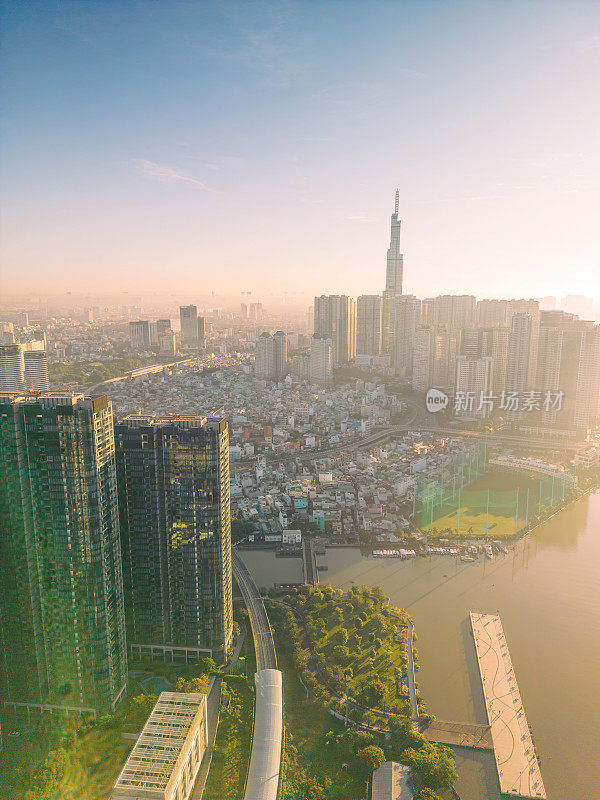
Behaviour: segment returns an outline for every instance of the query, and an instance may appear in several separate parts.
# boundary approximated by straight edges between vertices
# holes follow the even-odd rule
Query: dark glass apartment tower
[[[9,707],[19,703],[48,707],[93,709],[102,714],[113,709],[125,690],[127,679],[125,628],[112,409],[106,397],[93,400],[82,396],[51,391],[35,395],[0,394],[0,699]]]
[[[128,643],[133,657],[162,655],[168,660],[198,658],[208,651],[219,658],[230,644],[232,632],[231,563],[228,431],[226,419],[195,416],[172,416],[167,419],[131,414],[115,427]]]

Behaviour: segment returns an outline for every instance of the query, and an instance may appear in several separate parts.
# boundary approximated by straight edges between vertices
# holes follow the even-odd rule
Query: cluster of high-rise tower
[[[162,355],[174,355],[178,349],[188,350],[203,350],[205,346],[206,335],[205,326],[205,318],[198,315],[197,306],[193,305],[180,306],[180,333],[173,332],[170,319],[159,319],[154,322],[142,319],[129,322],[129,334],[131,346],[138,350],[145,350],[155,346],[159,347]]]
[[[22,391],[26,389],[32,391],[45,390],[49,388],[48,362],[47,357],[45,335],[43,331],[39,330],[34,331],[32,336],[25,341],[16,342],[12,323],[0,323],[0,391]]]
[[[232,628],[228,431],[226,418],[131,415],[115,424],[110,400],[57,391],[34,394],[0,393],[0,691],[0,711],[17,715],[35,712],[56,713],[85,710],[103,713],[115,708],[126,688],[128,658],[185,663],[210,655],[219,659],[231,644]]]
[[[600,326],[567,312],[541,310],[539,302],[533,299],[479,300],[473,295],[444,295],[421,300],[413,295],[403,293],[403,263],[398,192],[396,192],[394,213],[391,218],[391,239],[388,251],[385,288],[381,295],[361,295],[356,300],[344,295],[322,295],[314,299],[314,342],[320,350],[328,349],[331,365],[343,365],[353,362],[359,366],[387,366],[421,393],[435,387],[452,394],[492,397],[495,392],[542,394],[560,392],[564,399],[560,406],[543,410],[541,422],[568,430],[587,429],[600,417]],[[490,402],[478,407],[476,402],[470,412],[484,416],[490,413]],[[317,382],[331,382],[333,373],[330,368]]]

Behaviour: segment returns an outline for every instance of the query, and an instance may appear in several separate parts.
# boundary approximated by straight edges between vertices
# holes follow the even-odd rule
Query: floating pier
[[[490,728],[501,793],[512,797],[545,800],[547,796],[542,779],[540,767],[516,679],[501,621],[499,616],[471,612],[470,617]]]

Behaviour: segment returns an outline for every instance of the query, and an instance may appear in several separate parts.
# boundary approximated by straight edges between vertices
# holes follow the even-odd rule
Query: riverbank
[[[600,674],[595,666],[600,662],[600,594],[598,590],[598,565],[600,561],[600,494],[595,487],[526,535],[511,543],[508,554],[468,563],[442,556],[406,560],[363,557],[358,548],[332,547],[318,560],[330,568],[323,575],[331,585],[346,590],[354,585],[380,585],[393,604],[406,609],[414,621],[419,637],[419,687],[428,702],[428,710],[440,719],[486,723],[484,702],[468,620],[469,611],[500,612],[528,718],[534,731],[549,800],[562,800],[566,797],[595,798],[600,780],[600,769],[595,748],[600,707]],[[469,800],[500,800],[495,764],[492,753],[457,750],[458,794]],[[279,581],[278,570],[296,566],[296,576],[302,581],[300,559],[275,559],[274,553],[242,553],[258,585],[270,586]],[[565,646],[568,642],[569,661],[564,660]]]
[[[509,554],[467,565],[447,558],[417,559],[405,562],[355,558],[342,551],[327,552],[327,582],[343,588],[354,584],[380,584],[395,604],[402,604],[413,618],[419,634],[420,668],[418,680],[431,712],[441,719],[486,723],[485,706],[467,618],[470,610],[494,612],[500,611],[529,721],[535,733],[536,747],[541,757],[545,787],[549,800],[562,800],[566,797],[594,797],[600,781],[600,770],[594,750],[597,739],[596,721],[600,716],[600,676],[594,665],[600,661],[600,601],[597,568],[600,558],[600,539],[595,533],[600,525],[600,495],[592,493],[554,514],[552,518],[511,545]],[[457,753],[458,794],[471,800],[500,800],[495,764],[490,753]],[[563,658],[567,644],[570,659]]]
[[[320,736],[321,752],[314,752],[310,761],[304,764],[304,775],[301,782],[286,768],[283,782],[284,796],[294,800],[306,800],[309,786],[316,792],[315,797],[366,799],[366,785],[372,771],[385,759],[399,760],[411,766],[415,785],[440,791],[435,797],[445,797],[456,777],[453,755],[445,747],[426,739],[419,731],[416,690],[412,674],[412,707],[405,693],[405,684],[411,679],[406,674],[412,651],[412,624],[405,612],[390,605],[380,588],[356,588],[344,594],[327,587],[322,589],[304,585],[270,601],[268,608],[280,659],[284,656],[286,681],[295,678],[305,692],[297,706],[293,700],[293,712],[312,720],[312,726],[305,730],[311,745]],[[295,731],[288,728],[286,750],[300,766],[297,754],[289,750]],[[352,794],[347,794],[349,780],[358,783]],[[286,714],[290,713],[290,699],[286,690]]]
[[[576,477],[568,471],[544,477],[535,472],[528,472],[503,466],[488,468],[475,480],[463,488],[456,489],[453,484],[448,487],[432,483],[420,489],[415,485],[415,498],[411,520],[420,535],[432,538],[445,537],[458,541],[472,537],[490,537],[508,541],[517,539],[547,521],[557,512],[575,502],[590,489],[597,489],[600,485],[600,479],[597,472],[587,472]],[[586,489],[578,488],[578,477]]]

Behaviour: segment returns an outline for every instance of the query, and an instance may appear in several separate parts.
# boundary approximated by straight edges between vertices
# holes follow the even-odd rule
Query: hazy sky
[[[2,280],[5,291],[189,291],[191,296],[200,290],[373,293],[383,289],[394,189],[400,189],[406,291],[422,296],[446,292],[499,296],[586,294],[600,298],[600,3],[506,0],[496,2],[303,0],[297,2],[115,1],[3,3]]]

